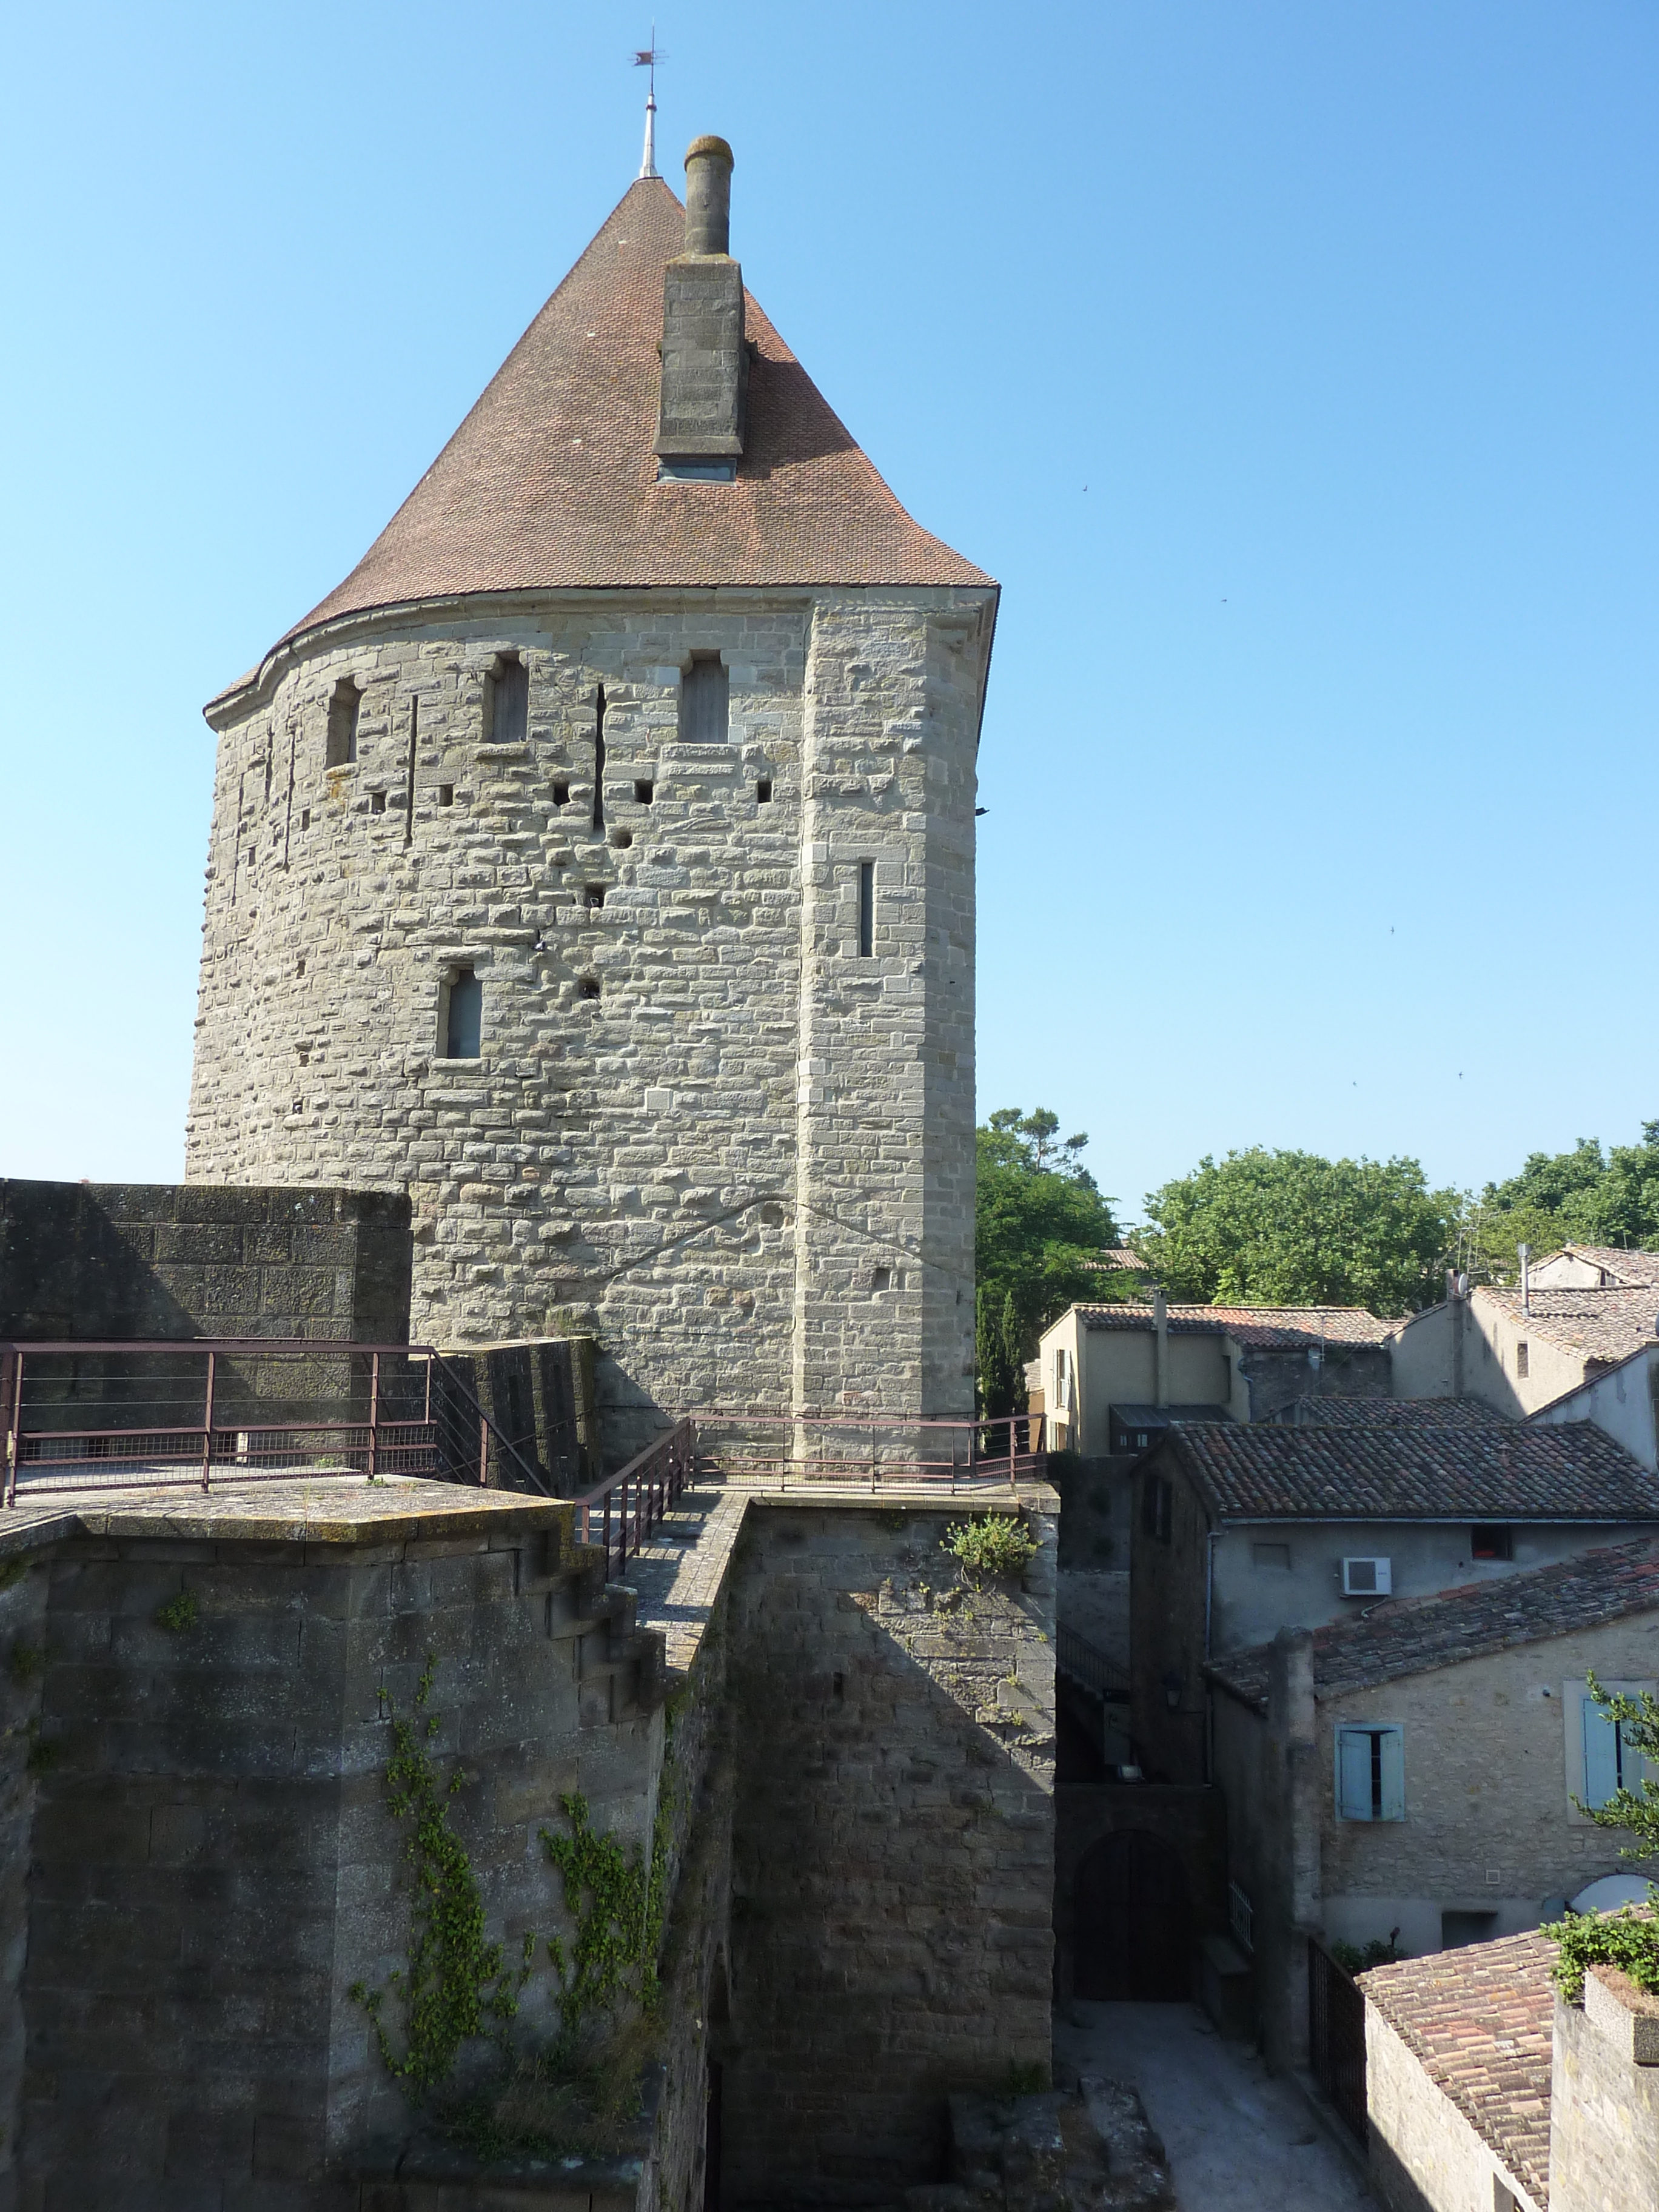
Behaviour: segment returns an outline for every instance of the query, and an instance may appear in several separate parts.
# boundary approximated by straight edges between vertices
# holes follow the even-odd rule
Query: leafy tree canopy
[[[1086,1264],[1120,1240],[1111,1206],[1080,1160],[1088,1137],[1080,1134],[1060,1140],[1058,1117],[1048,1109],[1000,1109],[977,1132],[976,1235],[977,1313],[981,1405],[988,1413],[1006,1411],[1018,1390],[1018,1362],[1034,1356],[1040,1331],[1073,1303],[1108,1295],[1102,1276]]]
[[[1173,1297],[1221,1304],[1360,1305],[1385,1316],[1422,1307],[1442,1295],[1442,1274],[1462,1206],[1456,1192],[1429,1190],[1419,1163],[1411,1158],[1331,1161],[1310,1153],[1253,1147],[1217,1160],[1206,1155],[1196,1170],[1148,1194],[1149,1226],[1133,1231],[1136,1247]]]
[[[1489,1183],[1468,1210],[1467,1245],[1474,1272],[1514,1278],[1518,1273],[1517,1246],[1525,1241],[1535,1257],[1567,1242],[1650,1249],[1659,1246],[1659,1121],[1644,1123],[1639,1143],[1604,1150],[1598,1138],[1582,1138],[1570,1152],[1530,1154],[1517,1174],[1499,1183]]]

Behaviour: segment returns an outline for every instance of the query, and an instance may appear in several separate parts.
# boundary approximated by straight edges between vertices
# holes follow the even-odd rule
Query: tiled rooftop
[[[664,180],[636,180],[526,332],[456,433],[354,571],[289,635],[345,613],[417,599],[532,588],[826,585],[986,586],[991,580],[913,521],[750,296],[744,306],[751,356],[744,451],[735,483],[658,482],[656,453],[665,264],[684,249],[683,206]]]
[[[1301,1350],[1323,1342],[1353,1345],[1382,1345],[1399,1325],[1381,1320],[1362,1309],[1294,1307],[1236,1307],[1171,1304],[1167,1310],[1170,1334],[1226,1334],[1253,1348]],[[1091,1330],[1151,1330],[1155,1316],[1150,1303],[1113,1304],[1080,1304],[1076,1310],[1084,1326]]]
[[[1173,1430],[1164,1449],[1176,1455],[1223,1521],[1293,1516],[1340,1520],[1410,1519],[1659,1521],[1659,1480],[1590,1422],[1550,1425],[1463,1424],[1443,1428],[1283,1427],[1264,1425]]]
[[[1643,1250],[1568,1243],[1559,1250],[1604,1270],[1618,1285],[1659,1286],[1659,1254]],[[1557,1255],[1540,1255],[1534,1263],[1540,1267]]]
[[[1632,1613],[1659,1609],[1659,1541],[1650,1536],[1603,1548],[1539,1569],[1500,1576],[1424,1597],[1390,1601],[1368,1609],[1367,1615],[1323,1626],[1312,1632],[1315,1696],[1328,1698],[1594,1626]],[[1263,1644],[1212,1661],[1206,1670],[1210,1678],[1249,1705],[1266,1706],[1271,1647]]]
[[[1543,1339],[1597,1360],[1616,1364],[1654,1340],[1659,1319],[1659,1285],[1623,1288],[1532,1289],[1528,1311],[1523,1312],[1520,1291],[1482,1286],[1474,1295],[1501,1307],[1521,1333]]]
[[[1499,1429],[1516,1425],[1481,1400],[1443,1398],[1403,1400],[1364,1396],[1351,1397],[1310,1395],[1295,1399],[1272,1416],[1272,1425],[1288,1427],[1330,1427],[1394,1431],[1413,1429]]]
[[[1374,1968],[1358,1978],[1366,1997],[1412,2051],[1431,2079],[1541,2209],[1548,2201],[1553,1987],[1547,1976],[1557,1947],[1535,1931]]]

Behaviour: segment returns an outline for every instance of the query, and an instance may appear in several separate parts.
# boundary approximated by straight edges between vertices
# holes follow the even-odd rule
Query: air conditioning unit
[[[1390,1595],[1392,1587],[1391,1560],[1388,1558],[1351,1557],[1342,1559],[1342,1593],[1348,1595],[1377,1596]]]

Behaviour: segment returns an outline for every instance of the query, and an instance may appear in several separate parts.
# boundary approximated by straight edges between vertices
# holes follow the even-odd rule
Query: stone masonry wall
[[[452,1344],[541,1333],[596,1316],[611,1457],[642,1441],[666,1411],[720,1404],[801,1410],[853,1399],[891,1411],[965,1413],[971,1396],[973,758],[989,629],[983,592],[800,592],[527,596],[333,626],[275,659],[256,696],[222,730],[217,765],[186,1174],[192,1182],[339,1182],[409,1194],[415,1212],[414,1333]],[[720,650],[731,672],[731,742],[694,747],[677,737],[678,679],[692,651]],[[484,742],[487,679],[508,649],[530,670],[529,737],[521,745]],[[447,984],[469,965],[483,985],[483,1051],[475,1061],[441,1058]],[[325,767],[327,702],[343,677],[363,685],[356,764]],[[875,957],[858,957],[858,869],[876,866]],[[594,827],[596,700],[605,689],[603,828]]]
[[[401,1195],[327,1188],[222,1188],[55,1182],[0,1179],[0,1339],[170,1339],[196,1335],[290,1337],[398,1343],[409,1337],[410,1254],[409,1202]]]
[[[731,2051],[725,2071],[725,2206],[799,2202],[892,2203],[903,2186],[939,2178],[946,2094],[1001,2084],[1012,2066],[1048,2065],[1052,1980],[1054,1520],[1047,1510],[1027,1516],[1043,1547],[1021,1585],[969,1589],[938,1546],[951,1517],[939,1510],[825,1508],[787,1498],[751,1508],[732,1577],[731,1676],[738,1775],[734,1818]]]
[[[300,2212],[358,2201],[344,2174],[375,2145],[408,2137],[412,2115],[378,2057],[354,1983],[385,1989],[405,1956],[404,1830],[385,1802],[390,1710],[410,1717],[422,1668],[434,1659],[432,1747],[446,1778],[459,1761],[468,1777],[450,1814],[478,1873],[489,1923],[516,1961],[523,1936],[558,1925],[558,1881],[537,1837],[569,1790],[587,1796],[595,1826],[648,1848],[663,1741],[660,1640],[629,1635],[625,1596],[601,1594],[568,1547],[568,1509],[484,1499],[412,1513],[405,1493],[373,1493],[362,1522],[292,1536],[294,1508],[235,1520],[219,1500],[109,1515],[104,1535],[84,1524],[27,1570],[46,1653],[38,1741],[52,1762],[35,1776],[22,2016],[27,2068],[19,2124],[5,2139],[32,2212],[233,2207]],[[553,1987],[544,1961],[524,1994],[523,2032],[550,2027]],[[187,1590],[198,1601],[194,1623],[168,1629],[157,1611]]]
[[[1659,2202],[1659,2063],[1654,2063],[1655,2024],[1650,2002],[1621,1976],[1593,1968],[1587,1978],[1583,2007],[1556,1999],[1553,2021],[1549,2197],[1551,2212],[1624,2212]],[[1638,2062],[1632,2029],[1638,2025],[1643,2038]]]

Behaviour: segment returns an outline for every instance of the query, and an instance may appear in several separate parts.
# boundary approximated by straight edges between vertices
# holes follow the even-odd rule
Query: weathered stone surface
[[[275,655],[261,683],[222,712],[186,1171],[191,1183],[334,1182],[408,1194],[415,1208],[414,1334],[458,1346],[592,1325],[606,1347],[598,1381],[612,1464],[678,1410],[715,1404],[963,1414],[972,1407],[974,760],[992,597],[981,590],[801,591],[527,595],[482,606],[354,618]],[[694,651],[721,653],[731,676],[731,743],[682,744],[677,729],[679,675]],[[521,746],[483,743],[486,678],[507,649],[530,670],[529,731]],[[447,979],[467,965],[483,986],[482,1057],[446,1061],[440,1031]],[[363,685],[356,763],[325,767],[327,701],[343,677]],[[874,866],[873,957],[859,957],[860,868]],[[596,698],[604,687],[605,769],[596,793]]]

